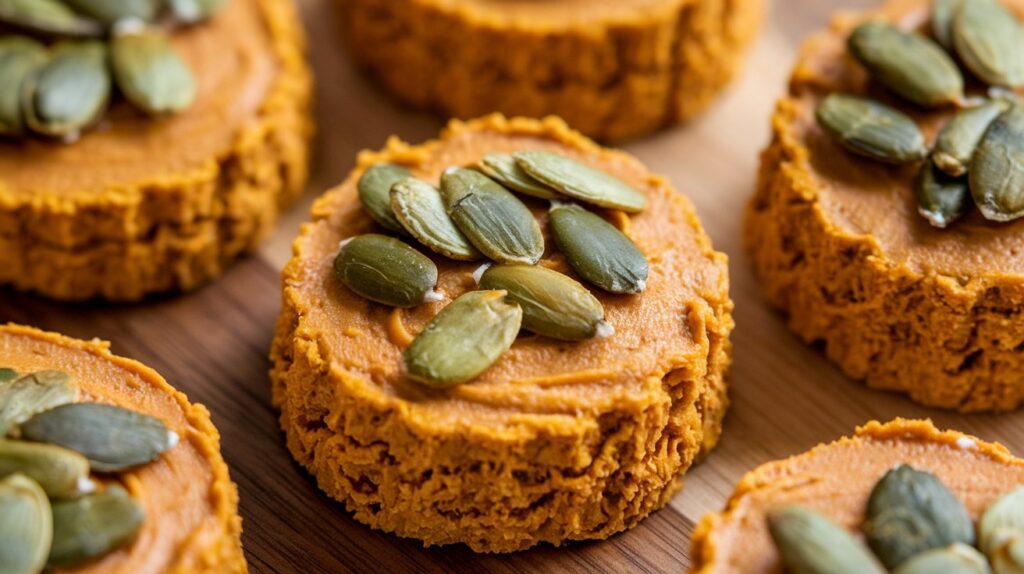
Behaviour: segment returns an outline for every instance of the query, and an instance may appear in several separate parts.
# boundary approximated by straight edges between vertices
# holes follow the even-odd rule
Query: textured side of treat
[[[98,297],[114,300],[136,300],[155,292],[192,289],[219,275],[240,253],[253,248],[272,227],[280,211],[300,195],[308,176],[309,144],[313,130],[310,114],[312,79],[304,59],[305,39],[293,5],[272,0],[259,0],[279,64],[278,74],[265,97],[256,117],[236,136],[233,146],[201,167],[156,181],[141,181],[131,188],[73,195],[58,200],[41,194],[27,197],[8,194],[0,185],[0,261],[0,282],[62,300],[81,300]]]
[[[716,445],[727,404],[725,377],[730,364],[731,302],[725,289],[689,304],[687,325],[700,343],[691,356],[673,358],[674,369],[636,382],[636,398],[579,415],[524,413],[501,425],[443,425],[411,416],[411,404],[378,394],[358,375],[333,367],[329,352],[302,321],[310,310],[292,285],[302,282],[303,262],[296,257],[285,269],[283,303],[271,352],[273,395],[292,455],[318,478],[321,488],[345,505],[363,523],[432,545],[463,542],[480,552],[507,552],[527,548],[541,542],[560,544],[568,540],[599,539],[630,527],[667,502],[680,485],[679,474]],[[581,149],[598,149],[558,120],[508,120],[494,116],[467,123],[453,122],[440,140],[413,147],[393,139],[384,151],[362,154],[354,178],[370,164],[385,161],[406,163],[438,146],[452,133],[475,130],[541,137]],[[704,235],[691,206],[678,194],[689,226]],[[314,220],[330,219],[326,198],[313,207]],[[720,265],[725,257],[713,251],[705,237],[706,256]]]
[[[587,135],[604,140],[617,140],[637,136],[694,116],[705,109],[730,80],[761,19],[761,0],[715,0],[683,1],[624,20],[572,25],[554,30],[528,21],[500,22],[465,8],[452,7],[429,0],[356,0],[339,3],[345,37],[353,54],[379,81],[402,100],[417,107],[434,109],[447,116],[466,118],[494,112],[535,117],[556,114]]]

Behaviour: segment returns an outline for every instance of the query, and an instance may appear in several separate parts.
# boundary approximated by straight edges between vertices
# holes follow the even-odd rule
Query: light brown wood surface
[[[315,573],[356,572],[686,572],[690,532],[703,513],[721,508],[740,475],[760,463],[798,453],[847,433],[870,419],[887,420],[897,416],[933,418],[940,427],[953,427],[1006,445],[1024,455],[1024,414],[965,416],[920,407],[900,396],[868,390],[844,377],[815,349],[803,345],[787,330],[783,319],[763,303],[740,245],[741,213],[754,185],[758,152],[768,139],[768,119],[775,97],[781,93],[800,38],[825,25],[830,11],[868,6],[869,0],[779,0],[769,5],[764,26],[737,80],[717,105],[697,121],[623,146],[656,171],[666,175],[694,201],[716,248],[729,254],[736,323],[731,383],[733,404],[719,448],[686,476],[685,487],[670,504],[634,529],[603,542],[541,548],[508,556],[477,556],[463,547],[424,549],[417,543],[370,530],[356,523],[344,510],[320,494],[311,478],[290,460],[270,406],[267,351],[279,302],[279,269],[290,256],[290,243],[316,195],[341,180],[353,165],[357,150],[380,147],[391,133],[414,143],[434,136],[443,123],[431,116],[402,109],[353,69],[339,44],[329,0],[299,0],[310,36],[311,56],[318,83],[318,135],[313,176],[307,195],[258,253],[237,265],[219,281],[193,294],[134,306],[60,305],[0,290],[0,320],[29,324],[83,338],[99,337],[113,341],[113,351],[149,363],[194,400],[207,404],[223,436],[223,449],[241,493],[245,548],[252,572]]]

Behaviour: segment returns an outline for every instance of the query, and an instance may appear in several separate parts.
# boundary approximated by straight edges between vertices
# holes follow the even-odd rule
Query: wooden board
[[[392,132],[411,142],[432,137],[442,124],[433,117],[400,109],[351,68],[338,44],[328,0],[299,0],[309,32],[313,63],[318,79],[318,151],[309,193],[257,255],[242,261],[219,281],[191,295],[130,306],[69,306],[0,290],[0,322],[14,321],[85,338],[98,337],[112,341],[114,352],[149,363],[194,400],[208,405],[223,436],[223,450],[240,490],[246,552],[253,573],[424,572],[684,572],[688,565],[689,535],[702,514],[721,507],[740,475],[760,463],[798,453],[844,434],[868,420],[898,417],[932,417],[941,427],[955,427],[988,440],[998,440],[1024,455],[1024,413],[996,416],[962,416],[920,407],[899,396],[870,391],[846,379],[814,349],[802,345],[786,328],[781,318],[763,304],[740,246],[741,213],[754,185],[758,150],[767,142],[768,118],[775,96],[782,91],[800,37],[822,27],[832,9],[867,6],[869,1],[776,0],[739,80],[709,113],[693,123],[624,146],[658,172],[665,173],[693,199],[717,248],[731,256],[732,296],[736,304],[735,360],[731,378],[733,404],[720,448],[687,475],[685,488],[669,505],[632,530],[602,542],[542,548],[506,556],[479,556],[462,547],[423,550],[418,543],[369,530],[319,493],[312,479],[290,460],[269,401],[267,352],[279,303],[279,270],[290,255],[290,244],[315,195],[341,180],[352,166],[358,149],[380,146]]]

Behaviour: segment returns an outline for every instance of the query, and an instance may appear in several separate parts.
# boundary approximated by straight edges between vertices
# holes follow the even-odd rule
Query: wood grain
[[[338,43],[328,0],[299,0],[307,25],[318,84],[318,141],[312,181],[302,204],[292,211],[258,254],[238,264],[219,281],[191,295],[130,306],[52,304],[35,297],[0,291],[0,322],[14,321],[85,338],[99,337],[113,342],[113,351],[149,363],[194,400],[208,405],[223,436],[223,450],[240,490],[246,552],[253,573],[420,572],[684,572],[688,565],[689,535],[702,514],[721,507],[741,474],[762,462],[799,453],[820,442],[832,440],[870,419],[886,420],[898,416],[933,418],[939,426],[956,428],[1003,444],[1024,455],[1024,413],[996,416],[963,416],[919,407],[900,396],[872,391],[844,378],[817,350],[801,344],[785,327],[783,319],[764,305],[740,248],[741,213],[754,185],[758,151],[767,141],[769,111],[784,85],[799,39],[824,25],[833,9],[865,7],[870,1],[779,0],[769,7],[766,23],[740,78],[718,104],[698,121],[623,146],[656,171],[667,174],[694,202],[717,248],[731,255],[732,296],[736,304],[735,361],[731,378],[733,405],[720,447],[687,475],[685,488],[670,504],[630,531],[601,542],[542,548],[507,556],[480,556],[460,547],[423,550],[420,544],[370,530],[356,523],[344,510],[321,495],[310,477],[290,460],[270,404],[267,352],[279,303],[278,271],[290,255],[290,244],[314,197],[346,176],[359,149],[380,147],[389,134],[416,142],[433,136],[442,124],[434,117],[401,109],[352,69]]]

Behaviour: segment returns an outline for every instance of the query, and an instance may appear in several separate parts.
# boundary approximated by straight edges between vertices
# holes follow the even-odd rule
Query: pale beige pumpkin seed
[[[900,164],[916,161],[925,157],[928,152],[922,132],[911,118],[893,108],[866,98],[842,94],[831,94],[823,99],[816,109],[816,117],[819,124],[842,145],[851,152],[885,163]]]
[[[826,517],[814,511],[799,506],[771,509],[767,514],[769,532],[778,550],[782,562],[791,574],[886,574],[885,570],[866,547],[849,533]]]
[[[92,469],[101,472],[117,472],[150,462],[177,444],[179,437],[157,418],[119,407],[96,403],[74,403],[60,406],[36,415],[20,426],[21,437],[26,440],[53,444],[79,452],[89,460]]]
[[[565,195],[586,203],[608,208],[617,209],[630,213],[640,212],[646,207],[647,201],[645,196],[621,180],[605,172],[568,157],[547,151],[532,150],[513,153],[513,157],[524,171],[537,180]]]
[[[969,184],[976,204],[985,218],[996,221],[1009,221],[1024,215],[1024,165],[1024,106],[1014,105],[992,122],[975,151],[969,169]]]
[[[962,2],[953,21],[953,41],[956,51],[964,65],[980,79],[990,85],[1011,88],[1024,87],[1024,30],[1014,14],[998,0],[972,0]]]
[[[82,455],[71,450],[49,444],[0,439],[0,478],[16,474],[22,474],[37,482],[50,498],[69,497],[91,489],[89,477],[90,466],[88,460]]]
[[[385,163],[380,163],[370,167],[362,174],[357,185],[360,202],[374,220],[379,224],[389,230],[398,233],[405,233],[404,228],[394,214],[391,206],[390,189],[396,183],[411,176],[411,171],[401,166]]]
[[[23,82],[22,103],[28,128],[42,135],[76,137],[81,130],[97,121],[105,111],[111,93],[111,80],[107,65],[105,44],[99,42],[67,42],[54,47],[50,61]]]
[[[974,152],[991,123],[1008,108],[1008,102],[1001,100],[990,100],[978,106],[961,110],[941,130],[936,140],[932,155],[933,162],[950,176],[961,176],[967,173],[970,162]]]
[[[575,271],[588,282],[609,292],[619,294],[635,294],[645,290],[650,266],[645,257],[631,240],[617,228],[599,216],[578,206],[567,204],[554,204],[550,210],[549,227],[554,240]]]
[[[51,507],[46,494],[37,483],[23,475],[15,474],[0,481],[0,572],[17,574],[41,572],[45,565],[53,534]]]
[[[894,570],[894,574],[990,574],[991,570],[985,557],[973,547],[958,543],[947,547],[930,550],[916,555],[909,559],[898,568]]]
[[[465,293],[446,306],[415,338],[403,355],[406,371],[411,378],[432,387],[445,388],[470,381],[485,371],[511,347],[520,329],[524,310],[517,304],[509,301],[504,291],[483,290]]]
[[[457,227],[448,214],[439,190],[428,183],[412,178],[407,178],[394,184],[391,188],[391,207],[396,217],[411,235],[434,252],[455,260],[472,261],[480,258],[481,254]]]
[[[124,97],[136,107],[150,114],[157,115],[182,111],[191,105],[196,95],[195,81],[191,70],[181,57],[167,35],[157,28],[141,28],[123,33],[115,33],[110,43],[111,62],[115,80]]]
[[[7,384],[0,386],[0,437],[7,435],[13,427],[26,421],[37,414],[64,404],[76,402],[79,397],[79,390],[67,374],[57,371],[41,371],[23,375]]]
[[[562,273],[540,266],[512,265],[497,265],[487,269],[481,277],[480,288],[506,292],[509,300],[519,304],[523,313],[522,328],[537,334],[561,340],[578,341],[596,336],[605,324],[603,305],[584,286]]]
[[[208,19],[214,15],[224,5],[224,0],[168,0],[169,8],[176,19],[182,22],[193,23]]]
[[[15,28],[38,33],[78,37],[91,36],[100,36],[103,32],[103,28],[98,22],[80,17],[64,3],[59,0],[0,0],[0,24],[7,24]]]
[[[998,498],[982,515],[978,524],[978,540],[980,549],[989,557],[997,574],[1006,574],[1024,572],[1024,485]]]
[[[915,183],[915,188],[919,213],[928,220],[931,225],[938,228],[945,228],[965,214],[972,204],[971,195],[966,178],[954,178],[941,171],[933,162],[924,162]]]
[[[47,564],[58,567],[72,567],[88,560],[102,556],[129,543],[141,527],[145,517],[142,507],[119,485],[111,485],[101,492],[84,496],[73,500],[60,500],[53,503],[53,541]]]
[[[953,20],[959,7],[961,0],[932,0],[932,6],[931,27],[932,35],[938,43],[950,53],[954,52],[954,47],[952,37],[952,30]]]
[[[63,0],[78,11],[91,17],[110,25],[125,19],[134,19],[146,22],[151,22],[155,20],[162,5],[162,0]]]
[[[0,135],[23,135],[25,131],[21,92],[24,81],[44,64],[48,58],[46,48],[37,41],[21,36],[0,37]]]
[[[538,223],[529,210],[516,196],[483,174],[473,170],[461,168],[450,168],[441,177],[441,191],[448,213],[457,226],[475,247],[488,258],[500,263],[516,263],[535,264],[544,253],[544,240]]]
[[[398,239],[377,234],[365,234],[343,241],[334,263],[334,273],[342,283],[358,295],[375,302],[395,307],[413,307],[439,298],[434,290],[438,276],[437,268],[430,259]]]
[[[914,103],[930,108],[959,102],[963,99],[964,81],[958,68],[950,56],[937,44],[923,35],[902,30],[885,22],[869,21],[857,26],[849,37],[848,42],[850,53],[867,68],[874,78],[894,92]]]
[[[505,153],[491,153],[484,156],[479,163],[480,169],[491,178],[510,189],[536,198],[549,200],[561,197],[558,193],[533,178],[520,167],[512,155]]]

